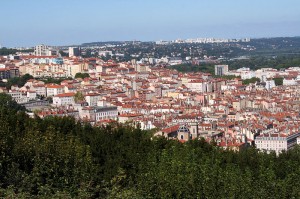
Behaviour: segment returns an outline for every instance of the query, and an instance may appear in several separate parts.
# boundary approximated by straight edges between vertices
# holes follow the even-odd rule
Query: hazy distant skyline
[[[0,44],[7,47],[33,46],[41,43],[49,45],[66,45],[79,44],[87,42],[136,40],[147,41],[182,39],[204,37],[227,38],[245,38],[293,36],[300,36],[300,0],[272,0],[267,1],[257,0],[248,1],[244,0],[155,0],[150,1],[136,0],[109,0],[105,1],[97,0],[51,0],[46,1],[30,0],[10,0],[1,2],[0,19],[1,17]]]

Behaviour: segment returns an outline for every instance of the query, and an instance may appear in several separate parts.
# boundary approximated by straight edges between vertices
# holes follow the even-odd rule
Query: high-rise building
[[[215,75],[220,76],[221,76],[227,73],[228,71],[228,65],[215,65]]]
[[[78,47],[69,47],[69,57],[78,56],[80,56],[80,48]]]
[[[42,45],[38,45],[34,47],[34,54],[37,56],[48,56],[49,54],[49,48],[50,50],[49,46],[48,46],[41,44]]]
[[[53,56],[58,54],[58,50],[53,48],[49,46],[47,46],[43,44],[39,45],[38,45],[34,47],[34,54],[37,56]]]

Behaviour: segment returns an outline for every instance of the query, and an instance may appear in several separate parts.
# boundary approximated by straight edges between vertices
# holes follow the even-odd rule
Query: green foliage
[[[6,55],[15,54],[18,52],[34,52],[34,51],[33,49],[23,50],[19,50],[10,48],[6,48],[4,47],[0,49],[0,56]]]
[[[74,95],[74,100],[76,103],[84,100],[84,94],[83,96],[82,92],[79,91],[75,93],[77,94]]]
[[[75,78],[82,78],[83,79],[87,77],[90,77],[88,73],[76,73]]]
[[[15,85],[19,87],[20,87],[24,86],[27,81],[34,78],[33,76],[29,74],[26,74],[20,77],[15,77],[7,80],[9,81],[6,84],[2,83],[3,86],[7,86],[5,87],[10,90],[11,86]],[[60,84],[62,81],[67,80],[72,80],[72,78],[45,78],[47,79],[41,78],[37,78],[35,79],[40,80],[46,83],[53,83]]]
[[[253,70],[256,70],[262,68],[272,68],[279,69],[291,67],[296,67],[300,66],[300,61],[299,54],[296,54],[288,53],[288,55],[284,55],[280,54],[276,56],[265,55],[261,53],[252,56],[248,59],[240,60],[235,60],[224,62],[223,64],[229,64],[231,69],[237,69],[243,67],[247,67]]]
[[[41,78],[43,79],[37,78],[37,79],[46,83],[47,84],[52,83],[56,84],[60,84],[62,81],[67,80],[72,80],[72,78],[70,77],[68,78],[45,78],[47,79]]]
[[[63,57],[69,56],[69,53],[65,53],[65,52],[61,50],[60,49],[59,54]]]
[[[215,75],[212,77],[216,78],[220,78],[228,80],[237,79],[235,78],[240,78],[242,77],[233,75],[229,75],[217,76]]]
[[[162,137],[151,138],[151,132],[134,128],[130,125],[115,123],[105,126],[93,127],[89,124],[77,122],[74,118],[66,117],[30,118],[22,111],[12,105],[11,97],[0,94],[0,197],[7,198],[300,198],[300,147],[298,146],[277,156],[273,153],[258,152],[255,148],[250,147],[238,152],[220,149],[216,146],[208,144],[204,139],[190,141],[183,144],[175,140],[167,140]]]
[[[175,69],[180,72],[186,73],[193,72],[204,72],[212,74],[214,74],[214,65],[206,64],[199,65],[185,64],[179,64],[181,65],[176,65],[170,66],[167,68],[174,69]]]
[[[33,76],[29,74],[26,74],[20,77],[15,77],[10,79],[9,78],[7,83],[6,86],[8,90],[9,88],[10,90],[11,86],[16,85],[19,87],[20,87],[24,86],[26,82],[30,79],[33,79]]]
[[[253,83],[260,82],[260,79],[255,77],[254,77],[250,79],[246,79],[241,82],[245,85],[249,85],[247,84]]]
[[[281,77],[277,77],[279,78],[273,78],[274,81],[276,86],[283,85],[283,78]]]
[[[3,106],[10,109],[12,111],[20,111],[20,110],[24,111],[25,109],[24,107],[20,105],[15,101],[13,100],[11,96],[5,93],[0,93],[0,107],[4,107]]]

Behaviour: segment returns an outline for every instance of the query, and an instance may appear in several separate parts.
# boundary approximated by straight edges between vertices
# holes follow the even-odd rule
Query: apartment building
[[[97,122],[98,121],[109,119],[117,120],[118,116],[118,111],[116,106],[98,106],[94,107],[86,107],[82,108],[81,113],[81,115],[80,113],[82,119],[87,119],[91,121]]]
[[[258,149],[262,150],[266,150],[268,153],[272,151],[275,151],[277,155],[284,150],[288,150],[295,146],[297,143],[297,139],[300,135],[300,132],[291,134],[287,134],[278,132],[279,133],[273,133],[271,132],[273,129],[270,130],[270,132],[264,133],[263,133],[255,138],[255,144]]]
[[[46,87],[46,95],[47,97],[56,95],[64,93],[64,86],[55,84],[48,84],[44,87]]]
[[[68,105],[72,105],[75,104],[74,97],[75,93],[64,93],[56,95],[53,98],[53,105],[60,106]]]
[[[215,75],[221,76],[224,75],[228,72],[228,65],[215,65]]]
[[[69,47],[69,52],[68,50],[69,54],[69,57],[78,56],[80,56],[80,48],[78,47]]]

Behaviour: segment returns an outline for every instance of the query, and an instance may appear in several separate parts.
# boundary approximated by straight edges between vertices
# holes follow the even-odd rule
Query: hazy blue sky
[[[32,46],[42,43],[50,45],[61,45],[80,44],[84,42],[120,40],[133,40],[152,41],[161,39],[166,40],[181,38],[213,37],[224,38],[294,36],[300,36],[300,0],[5,0],[0,2],[0,45],[9,47],[18,46]]]

